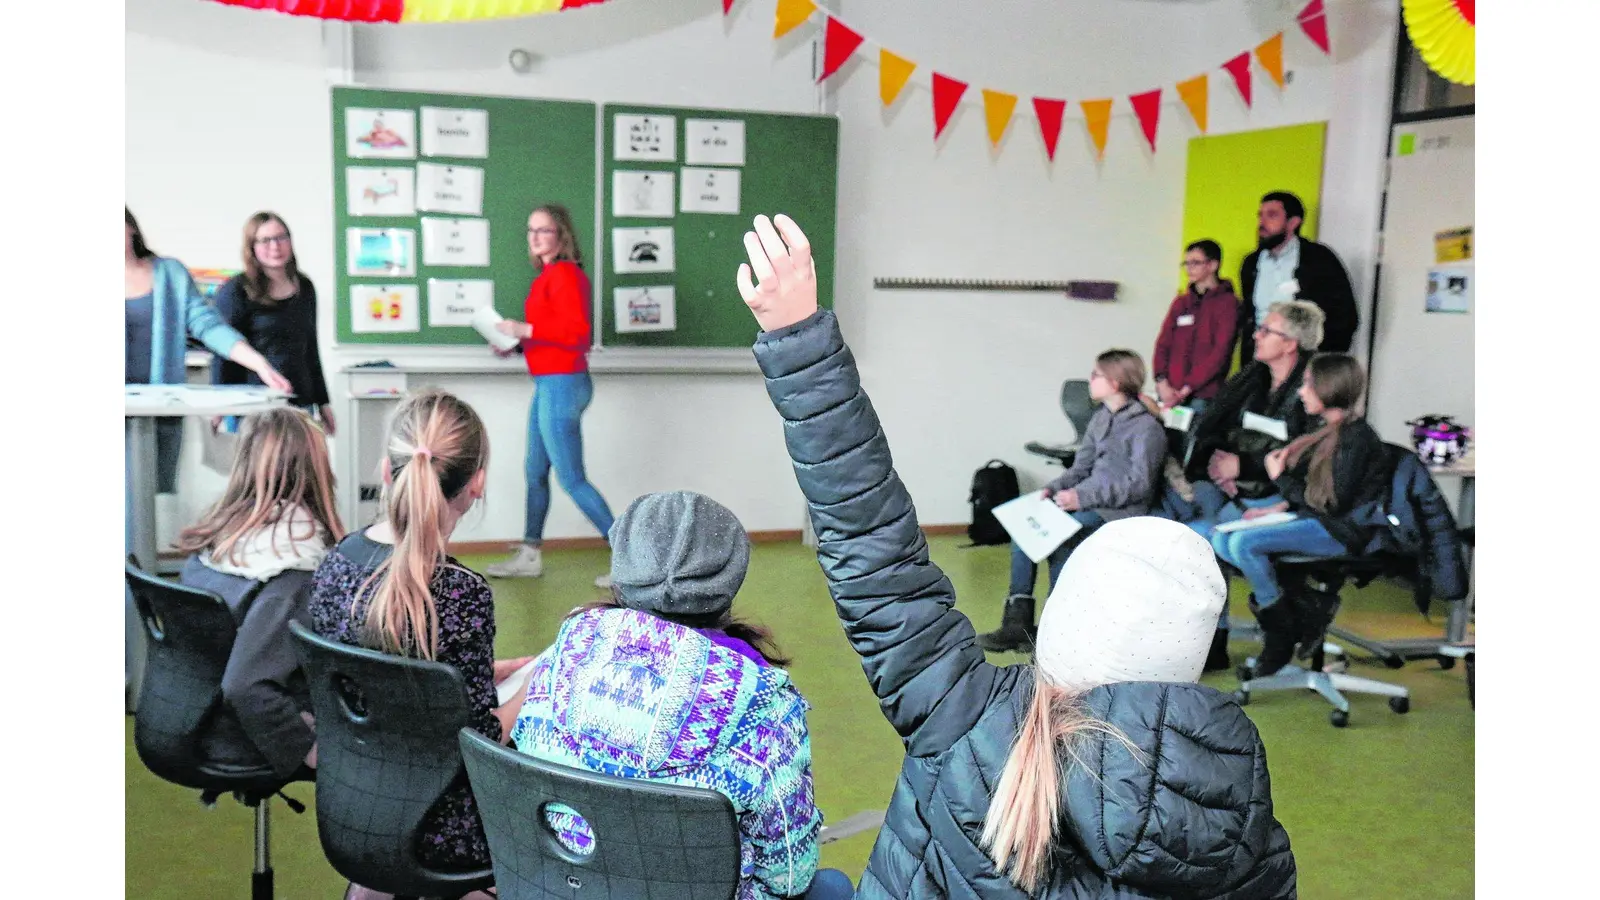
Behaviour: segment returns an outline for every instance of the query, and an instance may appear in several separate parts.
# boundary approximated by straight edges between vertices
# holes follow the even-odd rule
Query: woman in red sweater
[[[542,535],[550,502],[549,475],[553,466],[559,483],[602,536],[608,536],[614,518],[604,498],[586,479],[582,451],[581,416],[592,400],[592,384],[586,360],[592,334],[590,316],[591,283],[582,268],[581,256],[570,212],[560,205],[543,205],[530,214],[527,229],[530,258],[538,272],[525,301],[525,321],[506,320],[499,324],[500,331],[522,340],[521,350],[536,385],[530,411],[526,469],[527,491],[524,541],[510,559],[486,567],[486,573],[494,577],[537,577],[542,574]],[[603,574],[595,581],[598,587],[609,587],[609,577]]]

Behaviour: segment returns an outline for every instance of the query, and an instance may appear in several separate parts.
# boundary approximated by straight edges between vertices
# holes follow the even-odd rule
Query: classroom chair
[[[237,802],[254,810],[255,824],[251,900],[270,900],[274,892],[270,852],[270,799],[278,795],[295,813],[303,813],[305,805],[281,793],[288,781],[311,780],[310,770],[303,768],[286,782],[263,758],[258,762],[220,761],[206,758],[205,741],[223,717],[232,716],[223,699],[222,681],[236,638],[235,618],[221,597],[149,575],[131,563],[125,563],[125,578],[149,643],[134,722],[134,745],[139,758],[152,773],[169,782],[201,791],[201,803],[211,808],[222,794],[231,793]]]
[[[496,888],[500,900],[542,900],[596,898],[620,900],[729,900],[737,895],[741,871],[741,848],[736,815],[730,800],[718,791],[615,777],[547,762],[502,746],[467,728],[459,732],[460,749],[479,805],[494,864]],[[575,809],[590,826],[596,841],[587,855],[573,852],[559,842],[542,813],[553,802]]]
[[[319,838],[326,857],[338,874],[362,886],[403,897],[458,897],[493,884],[493,870],[443,871],[426,867],[417,857],[417,834],[428,811],[449,788],[466,780],[456,735],[470,720],[470,708],[463,679],[453,666],[349,646],[317,636],[298,623],[290,623],[309,681],[318,734],[316,800]]]
[[[1080,379],[1070,379],[1063,383],[1060,395],[1060,403],[1063,413],[1074,428],[1074,440],[1068,444],[1053,444],[1035,441],[1026,443],[1024,449],[1028,452],[1058,463],[1065,467],[1070,467],[1075,457],[1076,449],[1080,445],[1096,406],[1089,394],[1089,381]]]

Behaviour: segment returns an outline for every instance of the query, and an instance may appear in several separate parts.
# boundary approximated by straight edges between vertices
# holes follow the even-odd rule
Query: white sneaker
[[[597,577],[594,582],[595,587],[604,590],[610,590],[612,586],[612,582],[608,573]]]
[[[485,566],[485,573],[491,577],[502,578],[534,578],[542,575],[542,555],[541,548],[521,543],[514,554],[509,559]]]

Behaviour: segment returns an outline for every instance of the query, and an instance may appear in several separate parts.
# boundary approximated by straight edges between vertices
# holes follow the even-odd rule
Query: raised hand
[[[775,222],[764,215],[755,217],[753,232],[747,232],[743,238],[750,262],[740,264],[736,278],[740,294],[764,331],[772,331],[803,321],[818,309],[815,267],[808,239],[789,216],[778,214]]]

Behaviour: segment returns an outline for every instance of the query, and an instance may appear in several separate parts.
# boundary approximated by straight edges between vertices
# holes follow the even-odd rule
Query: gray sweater
[[[1070,468],[1046,487],[1052,493],[1076,488],[1080,509],[1095,511],[1107,521],[1147,514],[1156,498],[1168,448],[1164,427],[1139,400],[1131,400],[1115,413],[1102,404],[1092,416]]]

